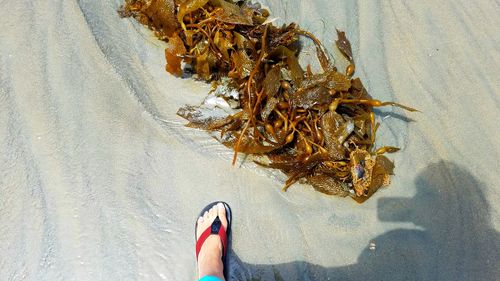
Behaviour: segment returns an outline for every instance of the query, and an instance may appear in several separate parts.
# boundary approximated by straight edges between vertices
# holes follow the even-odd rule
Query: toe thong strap
[[[223,253],[222,257],[223,259],[226,255],[227,249],[227,235],[226,231],[219,218],[220,217],[216,217],[216,219],[212,222],[211,226],[204,230],[204,231],[199,238],[196,243],[196,258],[198,258],[199,253],[204,243],[209,236],[213,234],[219,236],[221,240],[223,248]]]

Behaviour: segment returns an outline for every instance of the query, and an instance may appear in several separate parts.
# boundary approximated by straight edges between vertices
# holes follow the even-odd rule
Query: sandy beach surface
[[[326,196],[305,185],[293,185],[286,194],[280,190],[285,176],[242,161],[235,167],[231,166],[232,153],[204,132],[183,127],[186,121],[174,114],[181,105],[201,103],[210,86],[190,79],[179,79],[165,73],[164,45],[133,20],[120,18],[116,11],[123,1],[66,0],[68,1],[1,1],[0,37],[0,280],[195,280],[194,225],[198,211],[213,200],[226,200],[233,209],[233,246],[230,259],[231,280],[500,280],[500,5],[498,1],[396,1],[296,0],[263,2],[280,23],[293,21],[318,35],[332,53],[336,27],[345,31],[352,44],[357,73],[374,98],[406,104],[422,111],[410,114],[394,108],[381,108],[377,112],[381,126],[377,144],[402,147],[402,151],[388,156],[397,164],[391,185],[360,206],[351,199]]]

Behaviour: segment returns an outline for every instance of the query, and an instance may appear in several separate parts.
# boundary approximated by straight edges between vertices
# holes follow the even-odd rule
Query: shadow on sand
[[[500,235],[490,225],[489,207],[482,191],[483,187],[467,170],[449,162],[442,161],[430,165],[416,178],[417,194],[412,198],[381,198],[378,202],[378,217],[381,222],[412,222],[424,230],[395,229],[372,239],[376,244],[376,250],[365,249],[359,256],[357,263],[348,266],[328,268],[300,261],[282,264],[265,265],[243,263],[234,253],[230,264],[231,280],[385,280],[500,280]]]

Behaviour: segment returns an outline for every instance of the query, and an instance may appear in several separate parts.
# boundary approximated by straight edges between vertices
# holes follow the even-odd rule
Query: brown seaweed
[[[346,32],[339,31],[337,28],[337,35],[338,39],[336,40],[336,44],[338,48],[347,58],[352,64],[353,62],[353,58],[351,45],[348,39],[346,38],[345,33]]]
[[[128,17],[129,16],[133,16],[141,23],[156,31],[159,38],[163,38],[172,36],[178,26],[178,23],[175,19],[175,4],[173,0],[149,0],[147,1],[129,1],[120,11],[120,15]]]
[[[227,102],[225,109],[204,106],[186,106],[178,110],[178,114],[190,122],[186,126],[211,131],[220,142],[234,150],[233,164],[238,153],[258,155],[257,164],[280,170],[288,176],[283,191],[298,181],[312,185],[315,190],[330,195],[345,196],[349,195],[358,202],[363,202],[381,187],[389,184],[394,165],[384,154],[396,152],[398,148],[387,146],[376,149],[375,144],[376,132],[379,125],[375,120],[374,107],[395,106],[411,112],[415,109],[393,102],[382,102],[370,96],[359,78],[353,78],[355,68],[351,45],[344,32],[337,30],[336,46],[351,64],[343,72],[338,71],[321,42],[312,34],[293,23],[279,27],[267,22],[269,11],[247,1],[213,0],[128,0],[119,12],[124,17],[133,17],[154,31],[158,38],[168,43],[165,51],[167,72],[181,77],[187,68],[192,69],[196,78],[212,82],[215,89],[208,95]],[[304,68],[300,64],[298,58],[300,50],[298,42],[302,39],[311,40],[316,48],[316,56],[323,71],[316,72],[308,65]],[[229,86],[237,94],[230,96],[222,94]]]

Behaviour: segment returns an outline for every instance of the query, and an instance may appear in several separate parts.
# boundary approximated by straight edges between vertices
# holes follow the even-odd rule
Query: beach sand
[[[196,280],[194,249],[194,223],[199,210],[213,200],[225,200],[233,209],[233,248],[230,259],[232,280],[500,280],[500,164],[500,4],[496,1],[344,1],[339,0],[285,1],[264,1],[279,23],[294,21],[317,35],[334,55],[335,27],[345,31],[351,42],[358,75],[374,98],[402,103],[420,109],[420,114],[389,107],[376,110],[381,126],[376,144],[402,147],[401,151],[388,156],[397,164],[391,184],[361,205],[348,198],[329,197],[314,191],[310,186],[297,184],[282,193],[283,175],[253,165],[240,156],[239,165],[231,166],[232,153],[203,132],[183,127],[186,122],[174,113],[185,104],[200,104],[210,87],[190,79],[179,79],[165,73],[164,45],[132,19],[120,19],[116,11],[123,1],[20,1],[5,3],[0,21],[0,252],[0,280]]]

